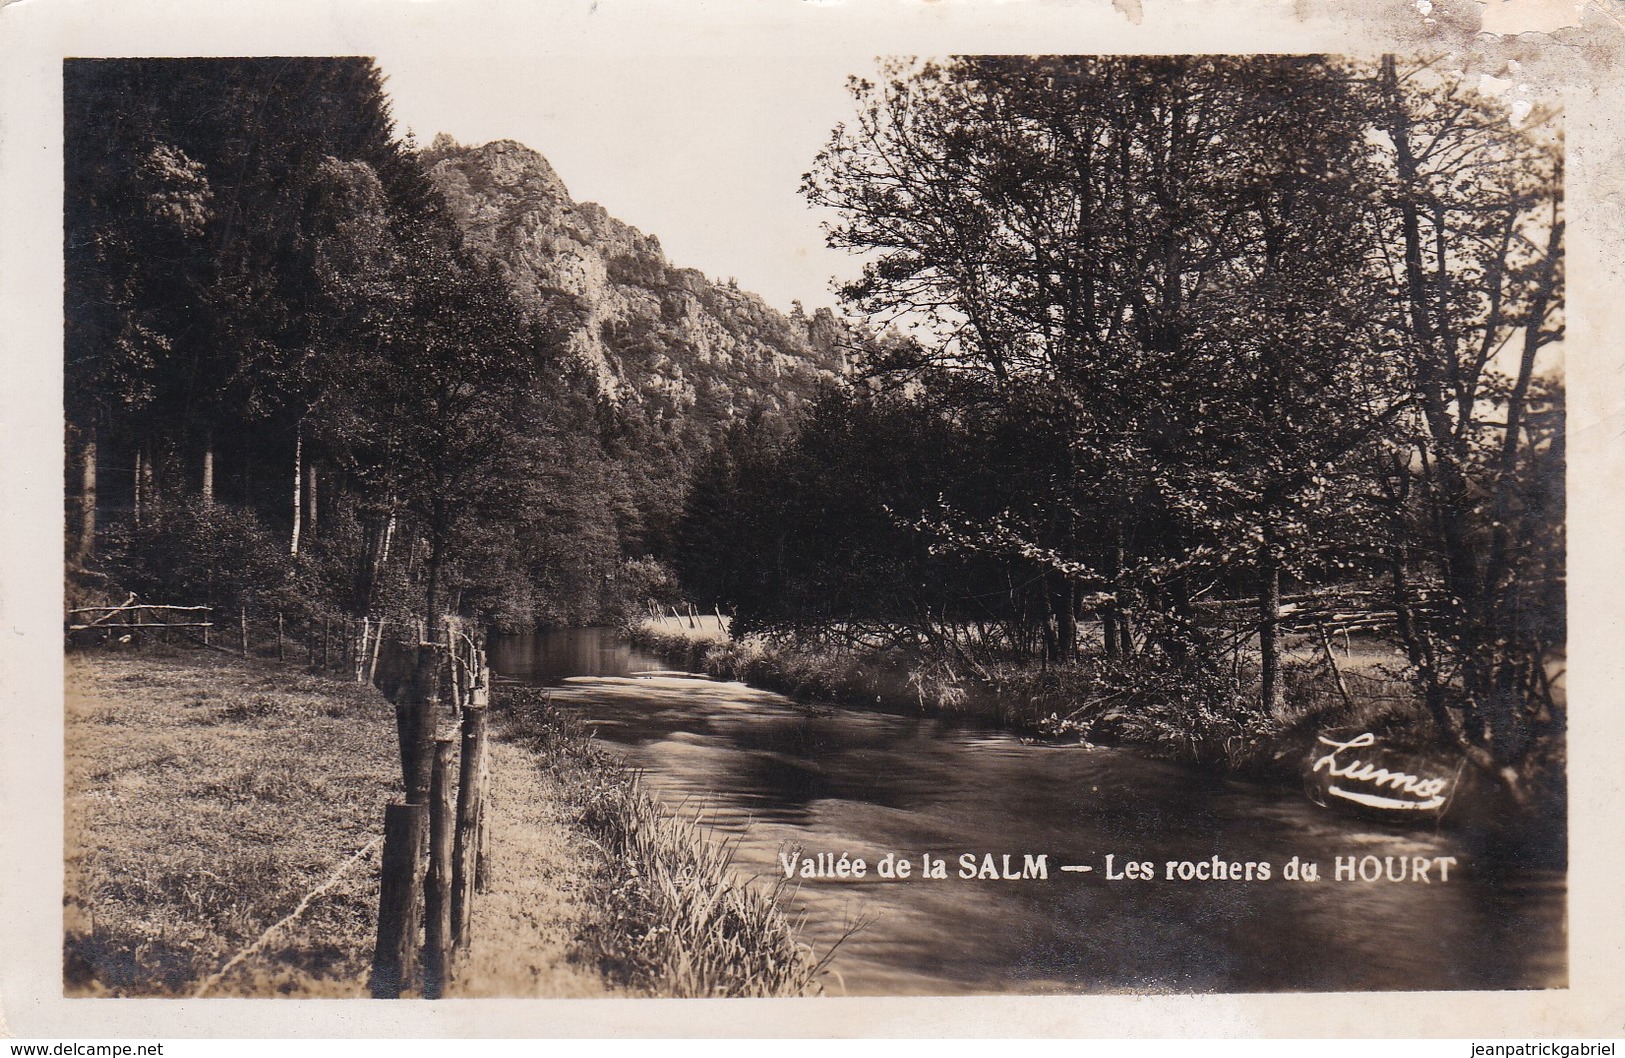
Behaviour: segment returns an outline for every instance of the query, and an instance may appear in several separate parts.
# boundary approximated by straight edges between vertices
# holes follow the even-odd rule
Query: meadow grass
[[[65,987],[69,995],[189,996],[341,869],[379,833],[382,810],[400,781],[392,709],[374,690],[267,664],[192,651],[153,648],[139,652],[76,651],[67,657],[65,901]],[[209,995],[363,996],[377,914],[377,848],[352,863],[296,920],[266,938],[261,948],[209,985]]]
[[[272,663],[156,646],[138,652],[79,651],[67,658],[65,990],[74,996],[231,996],[364,997],[376,926],[382,806],[400,795],[394,709],[372,687],[305,674]],[[797,937],[774,892],[759,889],[732,871],[729,846],[651,798],[634,774],[538,690],[500,685],[493,720],[490,867],[499,874],[476,901],[474,949],[459,962],[451,995],[786,996],[818,993],[824,965]]]

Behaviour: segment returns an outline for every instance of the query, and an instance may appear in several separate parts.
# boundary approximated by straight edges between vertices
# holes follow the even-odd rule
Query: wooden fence
[[[1393,631],[1398,626],[1398,614],[1385,594],[1372,590],[1336,588],[1282,596],[1279,622],[1283,631],[1304,634],[1384,633]],[[1240,628],[1254,626],[1258,619],[1258,601],[1252,598],[1197,601],[1194,605],[1196,612],[1215,624]],[[1424,614],[1444,604],[1438,592],[1424,589],[1416,593],[1413,611]]]
[[[405,798],[385,807],[383,858],[377,936],[370,985],[374,997],[394,999],[413,989],[426,998],[439,998],[456,971],[458,957],[468,949],[485,832],[484,805],[488,785],[487,740],[490,676],[483,649],[449,618],[438,640],[410,643],[394,641],[374,650],[376,681],[395,704]]]
[[[132,594],[120,605],[83,607],[67,610],[66,632],[70,639],[101,637],[103,642],[120,642],[138,644],[144,635],[155,634],[166,640],[172,631],[200,630],[206,643],[212,625],[212,607],[145,604]]]
[[[298,661],[301,650],[310,671],[349,676],[357,682],[376,682],[382,648],[393,625],[386,617],[329,612],[288,616],[279,609],[244,602],[221,614],[214,607],[156,604],[142,601],[133,593],[119,605],[78,607],[68,610],[65,631],[69,643],[140,644],[145,637],[155,636],[165,642],[177,638],[241,656],[274,656],[281,662]]]

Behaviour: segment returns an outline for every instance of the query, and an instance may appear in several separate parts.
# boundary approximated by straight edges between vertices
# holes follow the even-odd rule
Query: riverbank
[[[587,879],[586,900],[597,913],[583,923],[579,944],[611,981],[631,994],[665,997],[764,997],[818,994],[832,951],[817,955],[801,941],[781,908],[781,889],[760,890],[736,874],[729,849],[692,820],[670,812],[643,789],[639,776],[596,740],[576,715],[556,709],[547,691],[517,684],[498,684],[492,696],[499,737],[525,750],[532,766],[546,776],[549,803],[599,854]]]
[[[1170,674],[1149,663],[1087,657],[1066,666],[1005,665],[971,666],[926,656],[760,637],[733,638],[719,617],[641,618],[628,631],[633,643],[682,668],[807,700],[923,715],[962,716],[1042,741],[1120,746],[1224,776],[1282,787],[1299,788],[1321,732],[1347,730],[1372,733],[1390,748],[1449,761],[1451,751],[1440,748],[1432,719],[1400,673],[1405,659],[1396,646],[1377,637],[1348,637],[1338,647],[1319,637],[1300,637],[1282,650],[1282,705],[1271,715],[1260,713],[1254,700],[1236,696],[1234,680],[1213,678],[1207,685],[1186,674]],[[1562,834],[1566,808],[1562,740],[1554,740],[1520,777],[1518,796],[1470,770],[1460,771],[1454,815],[1474,819],[1496,842],[1521,847],[1543,862],[1562,863],[1566,857]]]
[[[1283,769],[1289,750],[1282,742],[1308,716],[1328,720],[1333,703],[1310,691],[1300,670],[1289,714],[1268,719],[1238,702],[1230,708],[1187,683],[1156,678],[1156,674],[1084,660],[1067,667],[1020,665],[967,666],[936,657],[760,637],[732,638],[722,618],[645,618],[629,628],[630,641],[686,669],[803,699],[929,715],[963,716],[1034,738],[1139,746],[1166,759],[1252,777]],[[1336,723],[1358,722],[1344,715]]]
[[[65,989],[75,996],[235,996],[364,997],[376,926],[382,806],[399,795],[394,709],[375,690],[266,662],[159,646],[141,652],[75,651],[66,665]],[[536,691],[501,686],[493,701],[487,887],[475,905],[474,941],[449,994],[486,996],[777,995],[817,992],[820,969],[768,895],[737,882],[717,842],[661,809],[615,759]]]

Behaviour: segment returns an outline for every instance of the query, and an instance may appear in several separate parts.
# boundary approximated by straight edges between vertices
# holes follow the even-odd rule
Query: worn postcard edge
[[[1625,479],[1625,363],[1617,336],[1625,334],[1625,98],[1619,4],[1544,0],[1222,0],[1079,0],[1071,3],[982,0],[781,0],[695,4],[641,0],[531,4],[515,0],[340,0],[259,5],[182,0],[124,3],[21,0],[0,5],[0,424],[0,696],[0,872],[0,1030],[25,1037],[700,1036],[1619,1036],[1625,1033],[1625,1001],[1617,971],[1625,944],[1618,890],[1622,861],[1625,650],[1619,516]],[[1467,68],[1499,69],[1509,56],[1565,99],[1568,118],[1568,338],[1571,865],[1569,988],[1527,992],[763,1000],[474,1000],[435,1002],[64,999],[62,995],[61,334],[61,61],[65,56],[375,54],[386,45],[430,55],[583,50],[628,60],[641,53],[843,52],[862,62],[877,54],[1172,52],[1438,51]]]

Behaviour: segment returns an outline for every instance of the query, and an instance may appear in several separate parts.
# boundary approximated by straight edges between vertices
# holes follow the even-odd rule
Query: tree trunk
[[[393,508],[395,498],[390,496],[391,514],[380,520],[369,517],[368,524],[366,556],[359,579],[364,612],[371,613],[385,566],[388,560],[395,523]]]
[[[1280,572],[1279,561],[1274,549],[1275,537],[1273,524],[1266,522],[1263,533],[1263,544],[1260,559],[1259,607],[1260,671],[1260,710],[1266,716],[1275,716],[1280,706],[1279,667]]]
[[[76,562],[82,567],[93,555],[96,524],[97,500],[97,444],[95,430],[92,426],[86,431],[81,458],[81,485],[79,537],[76,552]]]
[[[1112,562],[1112,572],[1114,595],[1113,607],[1116,615],[1117,653],[1124,658],[1133,657],[1133,627],[1129,610],[1124,601],[1123,578],[1126,556],[1125,535],[1123,525],[1119,520],[1115,528]]]
[[[439,583],[442,563],[441,546],[431,541],[426,562],[425,627],[435,628],[440,622],[439,605]]]
[[[297,556],[299,552],[303,498],[302,422],[296,429],[296,443],[294,457],[294,468],[292,502],[292,526],[290,538],[290,555]]]
[[[1076,595],[1075,586],[1069,581],[1064,581],[1054,594],[1054,603],[1056,615],[1057,660],[1064,663],[1072,661],[1076,655],[1077,630],[1076,613]]]
[[[146,509],[145,514],[148,521],[155,526],[159,525],[161,520],[161,510],[158,500],[158,492],[155,482],[155,474],[151,451],[143,446],[140,464],[142,495]]]
[[[202,470],[201,499],[205,508],[212,508],[214,501],[214,464],[215,458],[213,436],[212,429],[205,434]]]
[[[391,512],[385,526],[376,572],[380,573],[389,560],[393,537],[396,527],[396,515],[393,509],[395,498],[391,498]]]
[[[143,520],[142,502],[143,498],[143,471],[144,451],[138,444],[134,451],[134,462],[132,486],[132,512],[134,524],[137,528],[141,527]]]
[[[1410,140],[1414,123],[1402,104],[1393,56],[1383,57],[1381,79],[1388,110],[1385,130],[1393,143],[1400,186],[1398,201],[1402,225],[1404,270],[1410,327],[1419,348],[1413,362],[1414,388],[1425,431],[1418,445],[1434,521],[1432,546],[1441,556],[1444,585],[1455,601],[1443,621],[1461,656],[1462,696],[1460,706],[1463,733],[1474,742],[1481,741],[1482,721],[1478,714],[1478,699],[1486,686],[1479,674],[1485,670],[1475,656],[1493,645],[1488,627],[1489,605],[1479,548],[1470,531],[1470,512],[1475,502],[1465,468],[1467,431],[1458,432],[1458,425],[1473,420],[1472,407],[1458,405],[1453,415],[1447,402],[1453,359],[1446,341],[1441,345],[1442,321],[1435,321],[1428,299],[1429,277],[1424,256],[1420,200],[1427,198],[1418,160]],[[1446,264],[1442,258],[1435,265],[1442,278]]]
[[[1522,353],[1516,379],[1507,400],[1506,419],[1495,482],[1496,517],[1486,574],[1483,579],[1486,590],[1493,590],[1511,570],[1516,514],[1516,478],[1519,462],[1522,428],[1537,355],[1542,347],[1555,339],[1554,335],[1542,332],[1542,326],[1556,292],[1557,266],[1562,250],[1564,223],[1558,216],[1559,200],[1554,192],[1551,226],[1529,313],[1532,323],[1524,328]]]
[[[318,477],[316,463],[312,461],[306,466],[306,534],[312,537],[316,536],[318,521]]]
[[[1105,640],[1105,652],[1107,656],[1127,655],[1131,650],[1123,644],[1128,640],[1126,615],[1121,604],[1121,581],[1125,552],[1121,522],[1114,527],[1114,538],[1109,568],[1113,599],[1107,606],[1103,620],[1103,633]]]

